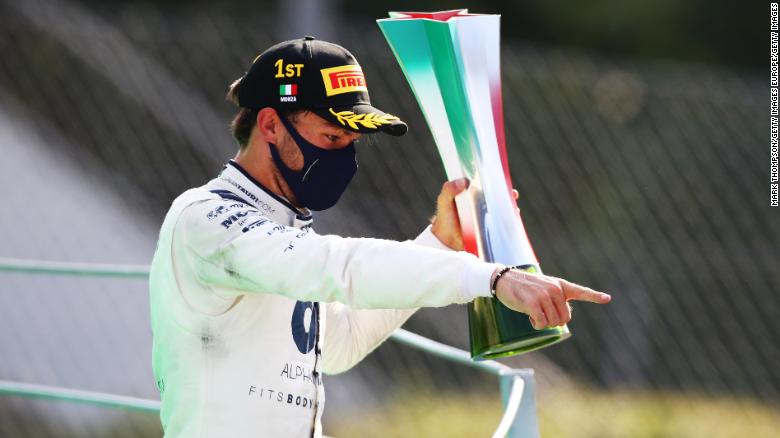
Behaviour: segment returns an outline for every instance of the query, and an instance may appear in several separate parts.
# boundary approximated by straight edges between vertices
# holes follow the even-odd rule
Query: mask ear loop
[[[303,154],[303,148],[301,145],[301,140],[307,144],[311,143],[306,142],[292,124],[286,117],[279,114],[278,110],[274,109],[279,119]],[[288,167],[281,158],[277,145],[269,142],[269,148],[273,159],[280,171],[282,166],[293,175],[298,174],[305,171],[303,169],[300,171],[295,171]],[[305,174],[309,171],[318,160],[314,160],[316,161],[306,169]]]
[[[312,144],[303,138],[294,126],[291,121],[287,120],[287,118],[283,116],[279,115],[280,120],[285,127],[288,132],[300,147],[301,143],[309,145],[316,147],[316,146]]]

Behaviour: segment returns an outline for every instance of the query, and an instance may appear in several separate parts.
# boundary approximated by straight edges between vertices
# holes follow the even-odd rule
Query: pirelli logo
[[[367,91],[364,75],[359,65],[347,65],[322,69],[321,72],[323,79],[327,96],[335,95],[350,92]]]

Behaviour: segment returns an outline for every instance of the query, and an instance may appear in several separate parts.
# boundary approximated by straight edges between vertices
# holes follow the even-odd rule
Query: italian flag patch
[[[280,85],[279,91],[279,95],[282,96],[293,96],[297,95],[297,84],[288,84],[284,85]]]

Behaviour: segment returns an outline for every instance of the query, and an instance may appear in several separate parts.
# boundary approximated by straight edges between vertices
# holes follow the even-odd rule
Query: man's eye
[[[335,143],[336,142],[339,140],[339,137],[334,135],[326,135],[326,138],[330,141]]]

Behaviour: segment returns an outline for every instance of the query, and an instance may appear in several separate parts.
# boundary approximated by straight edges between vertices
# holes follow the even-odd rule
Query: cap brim
[[[383,132],[395,136],[399,136],[403,135],[407,132],[408,128],[407,124],[394,115],[386,113],[368,104],[353,105],[310,110],[328,121],[336,125],[348,130],[364,134],[371,134],[379,132]]]

